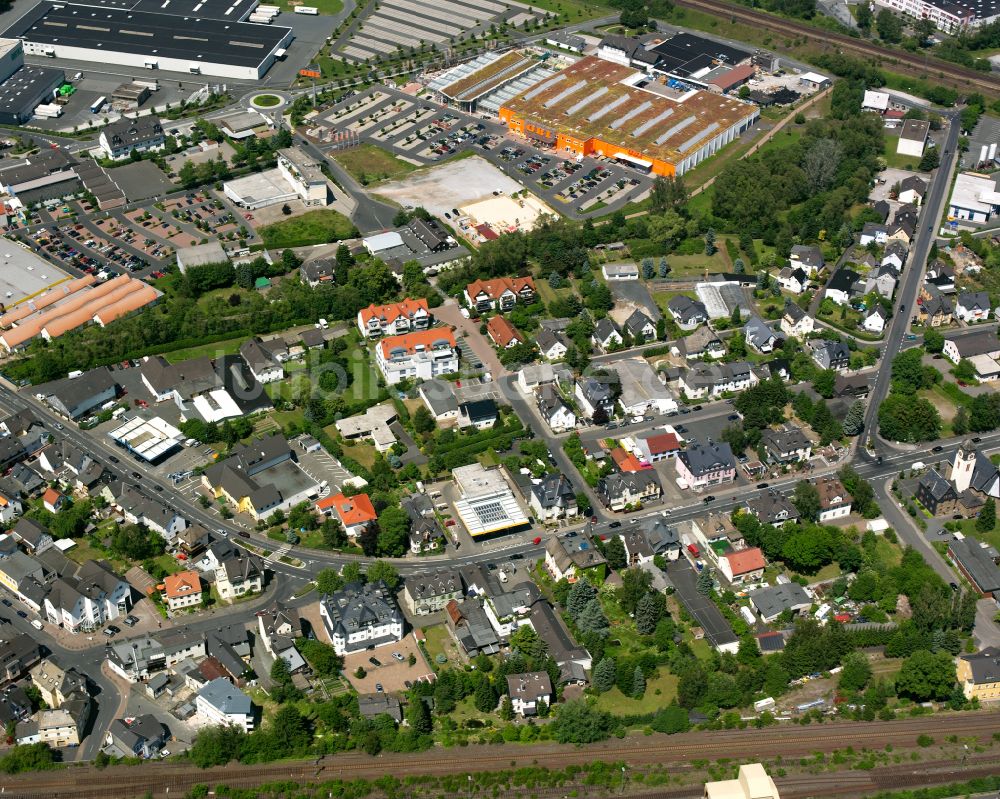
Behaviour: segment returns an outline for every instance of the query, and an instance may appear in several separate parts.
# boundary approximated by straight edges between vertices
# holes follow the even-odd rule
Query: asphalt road
[[[925,195],[921,210],[916,240],[910,250],[909,261],[899,286],[896,301],[896,311],[883,338],[882,366],[869,395],[865,418],[865,435],[872,439],[876,453],[881,455],[895,448],[877,435],[877,420],[878,408],[889,392],[891,381],[891,371],[888,366],[899,351],[909,328],[909,321],[915,308],[930,247],[936,237],[937,227],[942,216],[953,172],[960,126],[955,113],[945,116],[949,123],[947,134],[941,147],[944,156]],[[869,457],[862,446],[858,448],[863,457]]]

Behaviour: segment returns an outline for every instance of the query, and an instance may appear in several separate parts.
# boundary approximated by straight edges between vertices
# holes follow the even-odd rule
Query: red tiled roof
[[[372,304],[367,308],[360,310],[361,321],[366,325],[372,318],[379,318],[385,324],[390,324],[400,317],[411,319],[421,310],[425,312],[429,311],[427,300],[423,298],[417,299],[407,298],[399,302],[381,305]]]
[[[493,300],[497,300],[508,290],[518,293],[525,287],[535,290],[533,279],[529,276],[512,278],[506,277],[497,278],[490,280],[478,280],[468,284],[466,291],[470,298],[475,298],[479,293],[484,293]]]
[[[382,339],[378,345],[381,349],[383,357],[389,358],[391,351],[396,348],[402,348],[409,354],[414,354],[419,349],[430,350],[436,342],[443,341],[453,348],[457,346],[451,327],[438,327],[396,336],[392,336]]]
[[[520,343],[524,341],[523,335],[504,317],[500,315],[490,318],[487,324],[487,331],[491,338],[498,347],[505,348],[513,341]]]
[[[723,556],[728,560],[732,572],[734,576],[745,574],[755,571],[764,569],[766,566],[766,561],[762,552],[759,548],[754,547],[747,549],[728,553]]]
[[[620,471],[626,473],[637,472],[643,469],[641,462],[633,455],[627,452],[620,447],[615,447],[610,454]]]
[[[680,449],[680,443],[677,437],[674,433],[664,433],[650,436],[645,439],[651,454],[655,455],[675,451]]]
[[[348,527],[371,522],[377,519],[377,515],[368,494],[359,494],[352,497],[347,497],[342,494],[338,494],[319,501],[316,506],[322,509],[333,507],[344,525]]]

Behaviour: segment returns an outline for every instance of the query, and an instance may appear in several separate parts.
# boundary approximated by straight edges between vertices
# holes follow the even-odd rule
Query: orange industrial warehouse
[[[160,292],[142,281],[126,275],[121,275],[93,287],[86,279],[67,284],[52,291],[45,297],[19,307],[0,318],[0,327],[6,328],[0,335],[0,343],[8,352],[27,345],[30,340],[40,335],[47,339],[55,338],[68,331],[92,322],[102,326],[158,300]],[[55,301],[47,300],[51,296],[55,297]]]
[[[512,132],[581,156],[600,155],[625,161],[658,175],[669,176],[686,172],[736,138],[758,119],[759,107],[732,97],[684,87],[671,87],[633,69],[592,56],[581,59],[564,70],[511,99],[500,108],[499,115]]]

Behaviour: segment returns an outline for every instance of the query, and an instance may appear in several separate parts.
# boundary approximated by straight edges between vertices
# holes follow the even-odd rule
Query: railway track
[[[409,754],[386,754],[377,758],[354,752],[306,761],[244,766],[236,765],[199,770],[184,762],[151,763],[98,770],[90,766],[73,767],[56,771],[0,777],[3,799],[92,799],[98,786],[102,799],[132,799],[152,790],[154,797],[176,797],[197,784],[226,784],[236,788],[250,788],[266,783],[286,780],[302,783],[375,778],[389,774],[439,776],[541,765],[554,770],[601,760],[637,766],[670,764],[678,773],[689,768],[692,760],[717,760],[720,754],[740,760],[806,756],[845,748],[881,750],[889,743],[898,748],[912,748],[920,733],[939,737],[954,734],[966,739],[988,740],[1000,727],[1000,713],[942,714],[892,722],[822,724],[803,727],[797,725],[763,729],[700,732],[607,742],[591,746],[572,747],[549,744],[529,746],[474,746],[459,752],[441,749]],[[947,782],[1000,770],[1000,753],[971,759],[955,773],[957,764],[949,760],[936,764],[909,764],[868,771],[852,771],[821,775],[825,778],[839,778],[817,795],[815,775],[802,784],[789,777],[788,797],[850,796],[909,781],[914,785]],[[690,794],[667,789],[652,792],[649,799],[681,799]],[[875,776],[885,774],[885,784],[874,782]],[[636,796],[640,786],[632,785]]]
[[[872,42],[817,28],[801,22],[777,16],[722,0],[675,0],[676,5],[708,13],[721,18],[728,17],[782,35],[806,40],[824,50],[841,50],[873,61],[875,64],[912,77],[925,78],[965,93],[977,91],[996,97],[1000,95],[1000,77],[930,57],[923,57],[903,51],[884,48]]]

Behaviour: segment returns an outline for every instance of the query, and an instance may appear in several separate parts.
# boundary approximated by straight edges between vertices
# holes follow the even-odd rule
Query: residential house
[[[678,382],[678,387],[688,399],[714,398],[727,393],[736,393],[756,385],[759,380],[747,362],[739,361],[735,362],[715,364],[703,363],[695,363],[682,374]]]
[[[32,637],[25,633],[10,633],[0,643],[0,685],[18,679],[28,673],[31,668],[42,660],[42,648]]]
[[[887,200],[879,200],[871,204],[871,208],[883,223],[887,221],[892,208]]]
[[[489,319],[486,324],[487,334],[496,346],[500,349],[509,349],[525,342],[525,338],[504,316],[498,315]]]
[[[592,569],[602,574],[607,561],[588,534],[583,529],[550,537],[546,543],[544,562],[545,567],[554,580],[559,581],[564,579],[571,583],[576,581],[580,573]]]
[[[639,270],[634,262],[621,262],[619,263],[607,263],[602,266],[602,273],[607,281],[635,280],[639,280]]]
[[[44,615],[49,622],[71,632],[88,632],[98,629],[108,622],[128,612],[132,602],[132,589],[124,578],[113,571],[107,562],[90,560],[79,566],[74,574],[64,573],[53,580],[45,597],[43,607]]]
[[[537,519],[543,523],[576,516],[578,511],[576,495],[572,485],[566,477],[560,473],[550,473],[537,482],[533,482],[530,491],[529,504]]]
[[[566,432],[575,429],[577,420],[575,414],[569,406],[565,403],[560,394],[552,384],[546,384],[535,390],[536,403],[539,413],[553,432],[558,433]]]
[[[959,510],[959,496],[954,486],[932,467],[921,476],[915,494],[917,501],[933,516],[951,516]]]
[[[0,524],[8,525],[18,516],[23,512],[23,507],[20,500],[11,492],[4,493],[0,492]]]
[[[636,452],[641,462],[652,463],[675,457],[681,450],[681,443],[676,432],[666,432],[656,433],[650,432],[637,434],[634,437]]]
[[[404,620],[393,594],[382,581],[371,583],[351,582],[335,593],[320,598],[320,615],[337,654],[343,655],[347,653],[398,642],[403,638]]]
[[[842,342],[823,339],[809,341],[809,347],[811,356],[815,363],[822,369],[830,369],[836,371],[842,371],[850,368],[850,349]]]
[[[595,487],[595,493],[608,510],[619,511],[658,499],[662,494],[662,488],[653,470],[645,470],[632,473],[614,473],[601,478]]]
[[[529,277],[502,277],[489,280],[477,280],[467,285],[464,294],[466,304],[481,313],[491,310],[508,311],[518,302],[529,304],[533,302],[536,294],[533,279]]]
[[[33,720],[21,722],[17,726],[15,736],[16,742],[21,745],[41,743],[53,748],[74,747],[79,745],[83,731],[87,725],[92,707],[90,697],[84,693],[78,693],[64,705],[58,708],[40,710],[34,714]]]
[[[781,268],[776,277],[776,280],[783,290],[796,294],[801,294],[807,289],[809,282],[808,274],[800,267],[793,268],[789,266]]]
[[[325,283],[331,283],[335,280],[336,268],[336,261],[331,258],[324,258],[307,262],[302,264],[299,269],[300,279],[312,288]]]
[[[528,621],[541,639],[545,642],[549,654],[560,668],[559,683],[564,684],[586,685],[587,679],[585,672],[592,668],[592,658],[587,649],[577,644],[573,639],[549,603],[540,599],[531,605]]]
[[[235,555],[224,560],[215,571],[215,585],[221,600],[231,601],[239,597],[261,592],[264,584],[264,562],[255,555],[238,551]]]
[[[763,523],[770,524],[775,527],[779,527],[789,521],[796,521],[799,515],[795,507],[786,496],[772,489],[764,492],[746,501],[746,507],[749,512]]]
[[[820,248],[814,245],[793,245],[790,251],[789,259],[792,266],[796,268],[802,268],[810,277],[818,272],[823,270],[825,263],[824,257]]]
[[[382,715],[386,715],[393,720],[396,724],[400,724],[403,720],[402,706],[398,698],[392,695],[383,692],[372,694],[358,694],[358,709],[362,718],[370,720]],[[416,701],[423,701],[421,698]]]
[[[410,551],[418,556],[421,552],[437,550],[444,545],[445,537],[444,532],[436,518],[433,500],[427,494],[418,493],[403,498],[400,503],[402,508],[406,511],[411,520],[410,535]]]
[[[796,614],[810,609],[813,603],[811,598],[800,584],[791,581],[777,585],[765,587],[749,592],[749,598],[752,606],[763,622],[770,624],[774,622],[784,613]]]
[[[819,494],[820,503],[819,522],[825,522],[848,516],[851,511],[853,499],[838,478],[829,476],[820,478],[816,482],[816,487]]]
[[[736,551],[731,551],[719,556],[718,564],[721,572],[730,584],[741,584],[755,582],[761,578],[766,567],[766,561],[762,551],[757,546]]]
[[[376,364],[388,384],[394,385],[405,379],[428,379],[457,371],[459,359],[457,346],[452,327],[441,327],[383,338],[375,347]]]
[[[888,321],[888,314],[884,309],[880,303],[876,303],[872,308],[868,309],[863,319],[862,326],[866,331],[880,335],[884,332],[885,327]]]
[[[140,757],[146,759],[156,756],[164,749],[170,737],[169,729],[152,714],[143,714],[138,716],[114,719],[108,729],[105,743],[116,748],[126,757]]]
[[[101,129],[98,139],[100,149],[105,157],[114,160],[120,160],[130,157],[133,152],[144,153],[162,150],[166,144],[166,137],[162,124],[156,115],[130,117],[122,117]]]
[[[535,342],[542,357],[550,361],[555,361],[563,359],[568,351],[568,347],[565,340],[561,334],[544,328],[537,333],[535,338]]]
[[[615,392],[608,383],[586,375],[576,382],[574,394],[584,415],[588,418],[592,418],[599,408],[607,419],[612,416],[615,402]]]
[[[425,298],[413,299],[407,298],[399,302],[382,305],[372,304],[358,312],[357,325],[362,335],[370,338],[399,335],[429,328],[434,321]]]
[[[962,322],[971,323],[989,320],[991,308],[989,295],[986,291],[974,292],[965,291],[959,294],[956,301],[954,316]]]
[[[646,414],[665,414],[678,410],[677,402],[659,375],[645,359],[637,358],[627,358],[615,361],[613,367],[618,375],[621,389],[619,403],[626,416],[637,417]]]
[[[107,402],[116,399],[118,386],[109,368],[105,366],[89,370],[76,377],[59,379],[33,388],[36,397],[40,395],[51,408],[66,418],[77,420],[98,408]]]
[[[804,463],[810,459],[812,444],[799,427],[787,426],[781,430],[766,429],[762,431],[761,442],[771,462],[776,464],[799,463]]]
[[[536,716],[540,704],[551,705],[553,694],[553,690],[549,674],[543,671],[507,675],[507,682],[508,691],[514,713],[521,717]]]
[[[316,504],[317,509],[325,515],[330,516],[336,515],[349,538],[355,539],[377,521],[377,514],[369,496],[363,493],[348,497],[341,493],[320,499]]]
[[[42,700],[50,707],[58,707],[68,701],[75,694],[79,692],[86,693],[87,678],[73,668],[63,668],[55,656],[51,656],[32,667],[29,672],[32,685],[38,690]]]
[[[663,517],[652,516],[625,531],[620,533],[625,551],[627,564],[631,566],[641,566],[652,563],[657,555],[662,555],[667,561],[678,560],[681,550],[681,539],[676,527],[667,523]]]
[[[48,511],[54,514],[62,510],[69,502],[69,498],[57,489],[50,487],[43,493],[42,498],[43,507]]]
[[[849,304],[854,293],[854,287],[859,279],[858,273],[845,267],[843,267],[834,273],[825,289],[825,296],[842,307]]]
[[[671,353],[684,358],[689,362],[705,359],[718,359],[724,357],[726,353],[725,345],[710,326],[702,326],[686,337],[677,340],[671,349]]]
[[[416,574],[404,579],[403,601],[410,614],[417,616],[423,616],[442,611],[450,601],[462,599],[463,595],[462,581],[458,571],[451,569],[440,569],[429,574]]]
[[[620,330],[616,323],[609,317],[604,317],[595,324],[591,340],[595,347],[605,353],[609,352],[621,345],[623,341]]]
[[[232,448],[229,457],[209,466],[202,475],[202,487],[216,499],[225,499],[236,511],[247,513],[256,520],[266,519],[279,509],[285,511],[316,494],[319,488],[318,482],[300,468],[294,452],[286,439],[281,434],[272,434]]]
[[[916,206],[920,206],[927,189],[927,184],[923,179],[916,175],[910,175],[899,182],[899,191],[897,197],[899,202]]]
[[[859,243],[862,247],[872,243],[880,245],[884,245],[888,238],[889,230],[887,225],[870,222],[864,224],[859,239]]]
[[[631,336],[632,340],[635,344],[639,344],[656,339],[656,325],[648,315],[640,310],[636,309],[625,321],[622,328]]]
[[[264,384],[278,381],[284,378],[284,369],[273,350],[263,345],[260,338],[255,336],[242,344],[239,351],[241,356],[258,382]]]
[[[781,343],[779,338],[770,327],[757,316],[752,316],[742,329],[748,346],[761,353],[770,353]]]
[[[378,452],[385,452],[390,450],[397,440],[396,434],[391,427],[398,419],[398,412],[392,402],[385,402],[366,409],[364,413],[338,420],[334,423],[341,436],[347,440],[365,439],[371,440]]]
[[[435,378],[421,383],[417,392],[436,423],[458,420],[458,403],[453,386],[450,382]]]
[[[978,357],[983,356],[993,360],[1000,358],[1000,341],[993,330],[976,330],[974,331],[946,335],[943,350],[943,354],[954,363],[958,364],[960,360],[965,359],[975,362]]]
[[[188,570],[163,577],[163,588],[160,595],[170,611],[174,612],[186,608],[201,606],[203,599],[201,579],[197,572]]]
[[[24,548],[30,555],[38,555],[50,548],[54,543],[51,534],[47,528],[33,519],[21,517],[10,531],[13,536]]]
[[[465,599],[467,600],[449,602],[445,609],[446,613],[445,622],[447,627],[468,657],[473,658],[481,654],[496,654],[500,648],[500,641],[484,609],[482,601],[478,599]]]
[[[920,158],[923,154],[930,128],[930,122],[922,119],[904,119],[898,140],[896,150],[897,154]],[[910,175],[905,181],[921,180],[915,176]],[[926,183],[922,187],[926,191]],[[906,191],[914,191],[911,187]]]
[[[257,631],[259,640],[263,642],[265,649],[272,657],[284,659],[291,673],[301,670],[307,665],[295,645],[295,641],[304,635],[302,620],[295,610],[287,607],[278,600],[271,607],[257,614]]]
[[[1000,647],[990,646],[972,654],[960,654],[956,661],[956,679],[961,687],[966,698],[970,701],[976,699],[982,702],[1000,700]]]
[[[997,566],[989,545],[971,537],[960,539],[953,539],[949,544],[948,554],[955,565],[982,597],[995,596],[1000,590],[1000,570]]]
[[[679,327],[683,330],[689,331],[708,321],[708,315],[706,307],[702,302],[693,299],[685,295],[679,294],[670,299],[667,309]]]
[[[680,453],[676,461],[678,481],[682,488],[700,489],[710,486],[732,482],[736,476],[736,464],[730,445],[725,442],[714,442],[710,440],[704,443],[697,441],[691,442],[685,450]]]
[[[901,274],[908,254],[908,247],[902,242],[894,240],[889,242],[884,250],[882,259],[881,266],[891,265],[897,275]]]
[[[807,312],[792,302],[786,302],[780,325],[781,330],[786,336],[803,339],[814,331],[814,320]]]
[[[210,724],[236,727],[248,732],[254,730],[255,716],[252,702],[249,697],[227,679],[220,677],[210,681],[199,690],[195,698],[196,711]]]
[[[890,263],[879,266],[869,273],[864,285],[864,294],[874,293],[883,298],[889,300],[893,299],[898,281],[898,276],[894,267]]]
[[[954,268],[940,259],[936,259],[925,269],[925,288],[935,287],[940,292],[946,294],[951,294],[955,293],[956,289],[955,281],[956,277]]]
[[[458,427],[463,428],[471,427],[478,431],[489,429],[495,426],[499,417],[499,412],[496,402],[492,399],[486,399],[464,402],[459,405]]]
[[[950,298],[935,290],[929,298],[924,299],[917,307],[917,320],[921,325],[935,327],[952,324],[953,320],[953,307]]]
[[[100,494],[111,505],[118,510],[129,524],[141,525],[155,532],[169,542],[188,526],[187,520],[179,512],[160,501],[144,494],[133,484],[122,481],[116,481],[103,487]]]
[[[200,554],[208,547],[212,540],[211,535],[205,527],[196,524],[188,527],[177,535],[176,540],[176,544],[181,552],[190,559]]]

